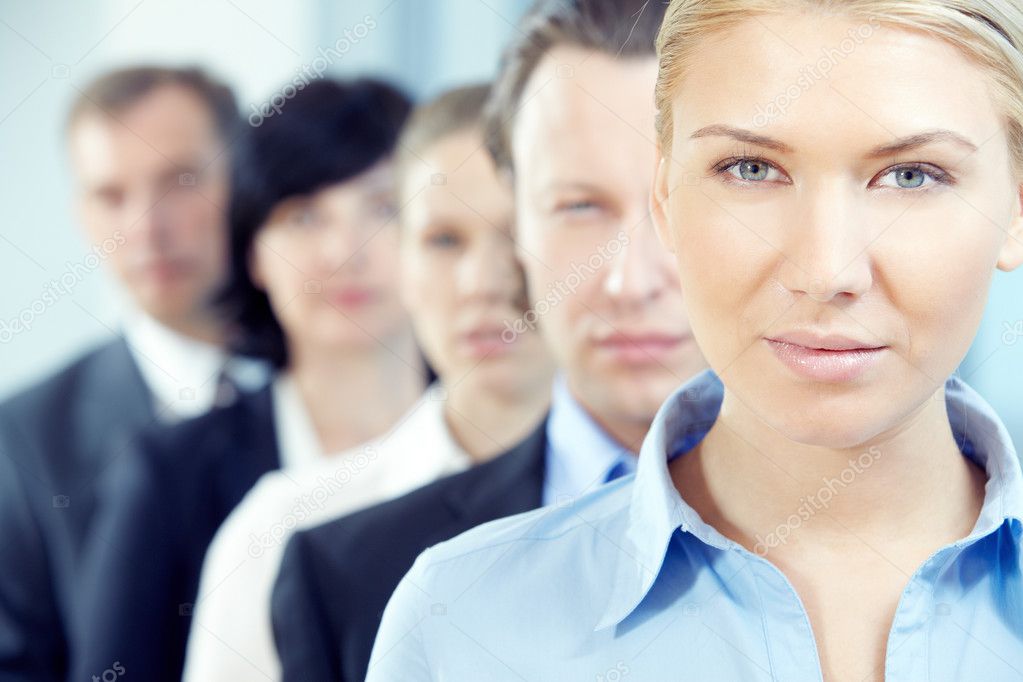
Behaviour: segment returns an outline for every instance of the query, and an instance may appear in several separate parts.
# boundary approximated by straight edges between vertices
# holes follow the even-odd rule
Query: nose
[[[170,201],[155,194],[149,194],[140,197],[130,205],[128,217],[135,216],[128,228],[129,235],[148,246],[154,253],[162,253],[171,250],[174,238],[174,211]]]
[[[648,213],[644,211],[644,217],[627,233],[621,233],[605,246],[609,254],[618,249],[618,254],[613,254],[604,283],[605,294],[619,305],[628,306],[640,306],[659,297],[673,276],[674,265],[669,253],[660,244]]]
[[[332,272],[343,268],[349,270],[358,270],[364,267],[367,261],[367,241],[376,238],[383,238],[380,232],[368,235],[344,221],[331,223],[324,231],[319,247],[326,265]]]
[[[812,197],[799,203],[793,209],[786,234],[780,247],[785,257],[779,276],[781,284],[794,293],[806,295],[819,302],[830,302],[838,298],[858,297],[868,291],[874,282],[869,248],[871,244],[869,230],[865,220],[857,212],[855,199],[850,192],[836,185],[826,188],[820,188],[812,192]]]
[[[456,283],[461,296],[466,299],[478,299],[491,302],[517,298],[522,288],[514,254],[514,248],[507,235],[495,229],[485,237],[477,240],[475,245],[468,250],[458,263],[456,273]]]

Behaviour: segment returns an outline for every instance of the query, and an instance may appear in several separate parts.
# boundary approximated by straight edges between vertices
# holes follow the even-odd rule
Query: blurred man
[[[482,523],[546,504],[562,505],[581,494],[635,470],[636,453],[659,406],[676,387],[705,366],[691,335],[674,264],[658,245],[649,218],[648,198],[654,170],[654,109],[651,97],[657,69],[653,42],[664,8],[641,0],[540,1],[522,22],[519,33],[506,51],[489,106],[488,143],[500,169],[514,179],[517,251],[526,273],[531,300],[526,314],[507,322],[502,338],[506,341],[537,326],[563,371],[555,383],[542,446],[506,455],[382,505],[297,533],[286,550],[273,599],[273,625],[285,680],[364,680],[371,647],[386,599],[422,549]]]
[[[67,119],[67,143],[77,186],[79,216],[89,242],[102,248],[115,276],[126,291],[131,305],[121,335],[0,405],[0,679],[64,680],[70,655],[69,626],[76,599],[76,567],[86,541],[96,503],[95,479],[118,455],[128,436],[147,424],[173,421],[202,413],[228,394],[217,380],[226,373],[241,383],[252,368],[229,362],[219,346],[223,332],[209,305],[224,276],[227,255],[224,210],[228,189],[227,156],[239,114],[231,91],[199,70],[144,67],[107,73],[82,90]]]

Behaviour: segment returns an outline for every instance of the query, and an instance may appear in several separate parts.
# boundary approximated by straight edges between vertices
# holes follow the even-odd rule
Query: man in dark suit
[[[634,471],[636,453],[658,408],[675,388],[706,365],[689,332],[673,261],[658,246],[649,218],[648,197],[653,178],[654,149],[640,131],[653,128],[652,91],[657,70],[653,42],[665,8],[642,0],[540,0],[523,20],[502,61],[488,108],[488,146],[498,165],[513,176],[517,203],[516,239],[530,291],[545,294],[524,317],[506,326],[510,334],[536,323],[563,372],[555,382],[550,413],[542,431],[499,458],[385,504],[296,534],[287,547],[275,588],[272,607],[275,639],[286,681],[364,680],[373,642],[388,597],[421,550],[482,523],[547,504],[561,504],[605,482]]]
[[[545,423],[509,452],[457,475],[442,479],[397,499],[298,534],[289,542],[273,597],[275,636],[286,680],[362,680],[365,676],[370,652],[383,609],[392,592],[422,550],[487,521],[541,506],[546,448]]]
[[[180,680],[181,656],[189,630],[199,573],[207,544],[225,518],[263,474],[280,466],[278,431],[275,425],[272,384],[243,394],[232,403],[172,427],[149,428],[137,435],[126,455],[101,477],[97,492],[105,501],[104,508],[95,516],[92,543],[85,553],[80,579],[84,594],[79,598],[77,641],[82,649],[73,658],[74,680],[102,674],[115,660],[124,665],[128,679]]]
[[[101,77],[82,90],[68,118],[67,139],[78,188],[78,206],[85,231],[128,293],[132,306],[121,335],[0,406],[0,680],[65,680],[72,648],[70,630],[78,595],[78,563],[91,534],[99,476],[114,460],[127,455],[130,436],[146,426],[200,414],[228,395],[217,390],[228,360],[219,346],[221,329],[207,302],[225,275],[226,237],[222,207],[226,201],[228,176],[224,153],[237,123],[237,108],[231,91],[198,70],[148,67],[117,71]]]

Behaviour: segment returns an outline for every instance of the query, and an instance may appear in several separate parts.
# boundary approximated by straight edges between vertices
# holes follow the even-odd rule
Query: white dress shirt
[[[266,363],[246,358],[229,358],[221,347],[185,336],[170,329],[140,311],[131,311],[126,317],[123,327],[123,334],[145,384],[153,396],[155,412],[162,423],[171,423],[204,414],[218,403],[218,383],[222,374],[229,376],[234,384],[244,390],[254,390],[265,384],[269,374]]]
[[[283,373],[275,379],[271,389],[272,393],[273,413],[281,469],[291,471],[299,471],[323,460],[324,453],[307,410],[292,376],[290,373]]]
[[[472,461],[451,436],[443,415],[443,392],[433,386],[387,435],[369,443],[304,467],[266,473],[219,529],[206,555],[188,646],[183,680],[190,682],[254,679],[280,679],[281,672],[272,635],[270,599],[285,545],[294,531],[323,523],[412,490],[441,477],[467,469]]]

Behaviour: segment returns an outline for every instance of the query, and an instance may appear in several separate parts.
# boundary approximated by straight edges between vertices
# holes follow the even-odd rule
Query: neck
[[[784,551],[814,550],[823,546],[863,551],[863,542],[873,547],[913,545],[914,555],[969,534],[982,504],[985,474],[961,453],[951,431],[941,390],[896,428],[856,447],[836,449],[795,443],[765,424],[726,391],[721,413],[701,445],[672,464],[673,479],[685,499],[709,523],[725,535],[755,551],[784,544]],[[793,529],[792,516],[801,520]]]
[[[304,346],[289,348],[289,369],[318,438],[323,454],[334,454],[371,440],[384,434],[420,396],[425,386],[425,369],[414,340],[409,333],[386,341],[372,345],[354,350]]]
[[[582,410],[617,444],[632,453],[638,455],[651,424],[652,418],[637,418],[628,414],[614,413],[593,408],[587,401],[578,397],[579,393],[573,389],[570,381],[568,387],[569,393]]]
[[[526,438],[537,426],[549,409],[550,393],[550,376],[534,385],[518,392],[487,390],[480,390],[469,381],[457,381],[449,391],[444,410],[445,420],[455,440],[476,463],[488,460],[512,447]]]
[[[220,347],[223,343],[223,328],[217,317],[206,314],[196,314],[182,318],[164,319],[154,316],[153,319],[161,325],[182,336]]]

